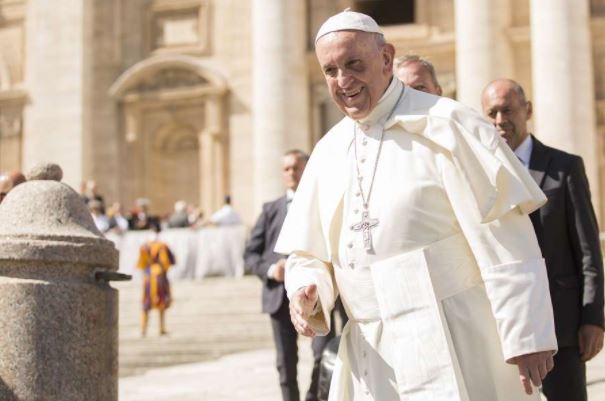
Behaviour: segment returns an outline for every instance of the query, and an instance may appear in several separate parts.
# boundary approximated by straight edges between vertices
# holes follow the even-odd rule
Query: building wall
[[[153,210],[168,213],[177,197],[193,197],[196,190],[207,215],[220,206],[222,195],[231,194],[235,208],[241,212],[248,224],[253,223],[259,211],[254,205],[253,78],[252,5],[254,0],[87,0],[79,2],[64,0],[0,0],[0,172],[15,168],[27,169],[36,162],[50,159],[64,166],[66,183],[78,188],[82,180],[95,179],[107,200],[120,200],[128,208],[139,195],[151,198]],[[454,97],[457,93],[454,0],[416,0],[416,23],[384,27],[387,39],[395,45],[397,54],[416,53],[426,56],[434,63],[445,94]],[[213,88],[194,100],[188,98],[192,93],[171,88],[157,96],[174,96],[160,101],[157,109],[139,108],[144,125],[132,127],[124,97],[112,95],[111,90],[121,78],[147,62],[168,60],[177,56],[186,56],[194,60],[202,75],[213,77]],[[306,25],[308,92],[310,107],[307,138],[293,141],[307,151],[341,116],[330,100],[313,51],[314,34],[325,18],[352,4],[346,0],[306,0],[306,14],[300,16]],[[594,188],[605,188],[605,63],[605,0],[591,0],[591,23],[597,117],[600,180],[592,184]],[[510,10],[504,37],[511,50],[512,78],[518,80],[532,97],[529,0],[506,0]],[[163,160],[161,148],[153,154],[145,144],[131,140],[130,134],[152,139],[159,135],[181,137],[190,151]],[[225,84],[224,93],[213,92],[220,80]],[[137,84],[152,78],[142,74]],[[592,195],[600,198],[603,189]]]

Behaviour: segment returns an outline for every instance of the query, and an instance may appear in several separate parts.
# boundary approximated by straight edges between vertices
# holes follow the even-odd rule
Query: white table
[[[218,276],[239,277],[244,274],[244,268],[243,255],[246,237],[246,226],[235,226],[213,227],[199,229],[168,229],[160,232],[160,240],[166,242],[175,256],[175,264],[168,272],[169,279],[186,279],[199,280],[207,276]],[[154,233],[150,231],[129,231],[124,234],[107,233],[106,237],[114,242],[120,252],[119,265],[119,272],[133,275],[133,280],[140,280],[141,275],[136,266],[141,245],[153,238]]]

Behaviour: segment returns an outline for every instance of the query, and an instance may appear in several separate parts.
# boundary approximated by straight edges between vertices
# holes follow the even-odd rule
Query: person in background
[[[203,226],[204,221],[203,220],[204,215],[202,210],[198,207],[194,205],[189,205],[187,209],[188,219],[190,227],[194,228],[198,228],[202,226]]]
[[[559,350],[554,357],[554,368],[543,381],[543,391],[549,401],[583,401],[587,400],[585,364],[602,350],[604,337],[604,289],[603,266],[598,227],[582,158],[545,145],[529,132],[527,124],[532,115],[532,106],[520,84],[510,79],[497,79],[488,84],[482,93],[482,106],[484,114],[494,125],[500,135],[521,161],[536,182],[548,197],[548,203],[530,216],[547,268]]]
[[[246,246],[244,255],[245,263],[263,282],[262,299],[262,310],[270,315],[274,341],[277,354],[277,367],[282,394],[282,400],[287,401],[298,401],[300,397],[297,376],[298,350],[297,342],[298,336],[289,316],[289,304],[284,286],[285,265],[286,255],[275,253],[273,249],[290,205],[301,178],[309,156],[301,150],[290,150],[284,154],[282,174],[286,190],[285,195],[273,201],[264,204],[260,215],[252,231]],[[314,362],[310,386],[304,401],[317,401],[319,370],[322,352],[327,342],[334,337],[334,331],[327,336],[315,338],[312,343]]]
[[[150,200],[146,198],[138,198],[135,202],[135,207],[131,213],[131,217],[129,223],[131,229],[138,230],[147,230],[152,229],[152,226],[157,223],[159,224],[159,218],[156,216],[152,216],[149,211],[150,204]]]
[[[396,77],[400,79],[405,85],[414,89],[439,96],[442,96],[442,89],[437,79],[435,69],[432,63],[426,59],[416,55],[409,55],[395,59],[394,65]]]
[[[108,210],[109,226],[109,230],[114,232],[118,234],[122,234],[129,230],[129,224],[127,219],[122,213],[122,207],[119,202],[115,202]]]
[[[88,206],[92,216],[94,222],[99,231],[103,233],[107,232],[110,228],[110,221],[108,217],[103,213],[102,206],[101,202],[97,200],[92,200],[88,202]]]
[[[143,271],[144,278],[143,283],[142,311],[141,320],[141,336],[145,337],[147,332],[148,320],[150,310],[157,309],[159,313],[159,335],[167,335],[165,323],[165,311],[171,304],[171,290],[167,275],[168,269],[175,264],[175,259],[172,252],[166,243],[160,241],[159,236],[161,229],[159,223],[154,222],[152,228],[154,232],[154,238],[141,246],[137,263],[137,267]]]
[[[99,202],[101,206],[102,213],[105,214],[106,210],[105,209],[105,202],[103,196],[98,193],[98,188],[97,183],[93,180],[87,180],[84,185],[84,190],[82,194],[81,193],[82,197],[87,204],[91,201],[95,200]]]
[[[174,212],[169,216],[167,224],[168,228],[182,228],[189,227],[190,224],[189,219],[189,215],[187,210],[188,206],[186,202],[182,200],[180,200],[174,203]]]
[[[224,199],[224,205],[210,217],[210,224],[219,226],[232,225],[237,225],[242,224],[242,219],[232,206],[231,203],[231,197],[227,194]]]

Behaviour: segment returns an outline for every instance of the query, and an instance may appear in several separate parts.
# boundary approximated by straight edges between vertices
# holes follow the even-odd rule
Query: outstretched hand
[[[543,351],[519,356],[512,359],[512,363],[517,365],[519,370],[521,384],[524,388],[526,394],[531,395],[533,391],[532,385],[538,387],[542,385],[542,381],[546,376],[554,367],[553,355],[553,351]]]
[[[310,325],[309,322],[310,317],[314,310],[318,299],[318,294],[316,284],[312,284],[301,288],[295,293],[290,302],[290,312],[291,320],[297,332],[302,335],[312,337],[316,334]]]

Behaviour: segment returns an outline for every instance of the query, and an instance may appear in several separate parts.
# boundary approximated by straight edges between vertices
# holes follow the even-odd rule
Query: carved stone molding
[[[147,17],[146,38],[146,47],[148,52],[153,54],[170,53],[175,53],[201,55],[208,55],[210,51],[210,28],[211,24],[209,0],[155,0],[149,8]]]
[[[11,90],[13,91],[0,91],[0,138],[4,138],[17,137],[21,136],[23,124],[23,110],[27,97],[26,93],[23,91]]]
[[[208,81],[193,72],[192,71],[180,68],[168,68],[159,71],[145,79],[142,79],[140,83],[130,89],[127,93],[145,93],[184,88],[190,89],[208,85]]]

